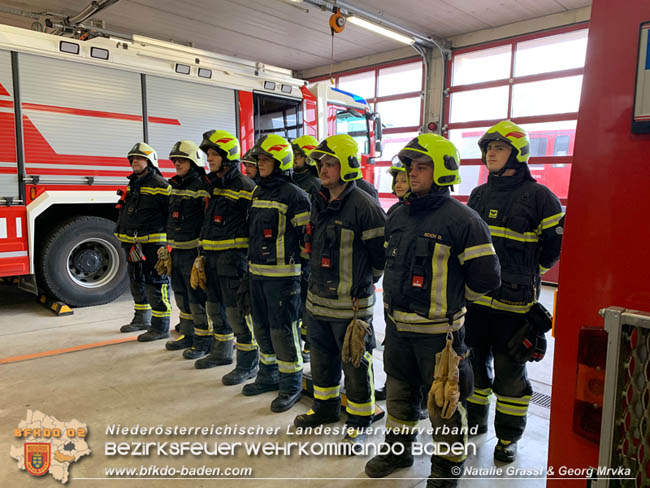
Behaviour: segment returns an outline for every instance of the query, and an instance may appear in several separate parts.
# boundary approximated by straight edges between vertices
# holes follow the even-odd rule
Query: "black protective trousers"
[[[197,249],[173,249],[171,254],[172,266],[172,271],[171,282],[174,293],[174,297],[180,312],[182,333],[187,336],[209,336],[208,324],[205,311],[206,294],[199,286],[195,289],[191,288],[190,280],[191,272],[194,261],[197,257]]]
[[[372,423],[375,407],[372,352],[376,344],[372,327],[366,339],[366,351],[358,368],[347,362],[342,362],[341,355],[344,338],[351,320],[328,320],[322,317],[315,317],[306,310],[304,317],[307,323],[308,337],[311,348],[311,370],[314,392],[313,411],[328,418],[339,414],[341,400],[340,393],[341,373],[343,369],[346,400],[347,424],[356,427],[367,427]],[[359,318],[372,326],[372,317]]]
[[[169,279],[167,275],[160,276],[154,268],[158,259],[157,251],[161,244],[141,244],[142,251],[145,259],[136,263],[128,262],[127,270],[130,281],[130,290],[135,303],[136,310],[150,307],[152,309],[151,328],[168,333],[171,313],[171,307],[168,290],[169,286]],[[133,244],[123,244],[123,249],[128,257]]]
[[[386,336],[384,352],[384,366],[387,376],[387,404],[388,416],[386,424],[387,429],[396,429],[404,433],[416,427],[419,419],[423,392],[427,394],[433,382],[436,354],[442,351],[446,344],[446,334],[422,334],[398,332],[393,321],[386,313]],[[461,428],[467,428],[467,417],[464,404],[472,389],[472,370],[468,359],[463,358],[459,366],[459,382],[460,400],[456,411],[450,419],[430,418],[433,429],[433,441],[451,444],[459,442],[467,446],[467,432]],[[463,340],[464,328],[453,333],[453,348],[456,353],[464,357],[468,354]],[[446,465],[447,462],[460,463],[465,460],[465,455],[455,456],[451,455],[432,456],[432,465]],[[447,431],[456,433],[445,433],[445,426],[451,429]]]
[[[264,381],[270,377],[276,377],[276,372],[279,372],[279,387],[281,393],[294,394],[302,390],[302,374],[303,364],[300,349],[298,323],[300,304],[300,277],[274,278],[268,278],[251,275],[250,281],[251,299],[251,305],[255,337],[259,346],[260,356],[260,373],[257,380]]]
[[[494,392],[497,398],[495,420],[495,429],[497,438],[508,441],[517,441],[522,437],[526,424],[527,413],[532,393],[532,386],[527,376],[526,364],[512,359],[508,353],[506,345],[519,328],[525,325],[525,315],[498,311],[482,306],[473,306],[468,308],[466,319],[466,342],[471,350],[471,361],[474,374],[474,392],[468,399],[468,417],[469,425],[487,425],[491,394]]]
[[[229,252],[231,260],[237,258],[238,254],[232,251],[204,251],[208,286],[208,301],[210,305],[210,315],[214,328],[215,340],[219,342],[227,341],[236,338],[236,348],[241,351],[254,351],[258,349],[253,336],[253,329],[250,316],[244,314],[237,302],[237,292],[246,269],[245,254],[241,255],[241,266],[229,266],[227,275],[223,274],[224,270],[218,266],[220,252]]]

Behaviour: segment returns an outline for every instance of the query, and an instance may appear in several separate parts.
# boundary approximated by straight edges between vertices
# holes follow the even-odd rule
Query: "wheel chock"
[[[52,311],[58,316],[62,316],[71,315],[75,312],[66,304],[60,301],[57,301],[45,295],[40,295],[39,302]]]

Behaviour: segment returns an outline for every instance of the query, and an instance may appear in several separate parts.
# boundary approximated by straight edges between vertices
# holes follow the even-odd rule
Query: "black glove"
[[[236,301],[237,305],[240,309],[244,315],[251,314],[250,286],[249,288],[249,276],[247,272],[241,279],[240,284],[237,290],[236,295]]]
[[[535,326],[527,321],[515,334],[509,341],[507,345],[507,349],[508,353],[512,359],[518,362],[537,362],[542,360],[546,352],[547,344],[544,333],[538,331]]]
[[[535,302],[527,313],[526,316],[527,321],[539,332],[543,334],[552,329],[552,314],[539,302]]]

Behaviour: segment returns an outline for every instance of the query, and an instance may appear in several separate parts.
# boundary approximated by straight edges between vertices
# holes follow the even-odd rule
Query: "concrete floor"
[[[0,487],[59,486],[49,474],[39,479],[17,469],[17,462],[9,456],[10,446],[14,444],[13,431],[29,410],[39,410],[62,421],[78,420],[89,427],[87,442],[93,453],[70,466],[70,487],[114,486],[117,478],[106,479],[105,469],[112,467],[168,466],[173,467],[251,467],[254,473],[247,479],[120,479],[119,487],[204,486],[286,487],[301,480],[300,487],[356,486],[424,487],[430,468],[429,458],[424,455],[417,458],[413,468],[396,471],[390,479],[368,480],[363,470],[367,457],[288,456],[249,456],[242,451],[233,456],[195,457],[190,454],[180,457],[105,456],[105,442],[194,442],[247,442],[336,441],[342,436],[290,436],[285,431],[296,415],[309,410],[311,400],[305,396],[291,411],[276,415],[268,409],[275,392],[253,397],[243,397],[240,386],[228,387],[222,385],[219,379],[233,368],[228,366],[198,371],[178,353],[164,350],[164,341],[143,344],[130,342],[39,358],[3,363],[2,359],[123,338],[118,328],[131,319],[132,302],[128,294],[108,305],[75,310],[72,316],[58,317],[36,302],[35,298],[11,286],[0,285],[0,389],[4,397],[0,407]],[[150,426],[197,426],[226,425],[278,427],[279,435],[206,437],[202,436],[139,436],[107,435],[106,428],[111,424]],[[546,469],[549,409],[531,403],[525,436],[519,445],[519,458],[511,466],[532,471]],[[488,433],[474,438],[479,452],[467,460],[466,466],[489,468],[494,466],[492,454],[496,439],[491,425]],[[529,371],[536,391],[550,395],[553,342],[550,338],[547,358],[542,362],[533,364]],[[501,480],[493,479],[463,479],[460,487],[545,487],[544,479]],[[375,353],[376,386],[381,386],[385,378],[381,362],[382,352],[380,347]],[[379,344],[383,338],[383,315],[378,304],[375,323]],[[552,306],[552,288],[543,290],[542,302]],[[368,442],[379,443],[384,437],[376,434]],[[175,309],[171,323],[177,323],[178,313]],[[430,425],[428,420],[420,423],[420,427]],[[422,434],[418,441],[428,442]],[[374,426],[384,426],[383,419]]]

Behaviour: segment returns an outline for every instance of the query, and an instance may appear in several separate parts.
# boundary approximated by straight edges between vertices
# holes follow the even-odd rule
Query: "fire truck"
[[[0,25],[0,277],[18,276],[22,288],[52,297],[74,307],[108,303],[127,289],[126,264],[117,239],[113,236],[118,190],[125,187],[130,169],[125,155],[136,141],[147,141],[160,155],[160,170],[166,178],[176,174],[171,161],[163,158],[178,139],[200,140],[203,131],[222,128],[239,136],[243,152],[252,147],[256,138],[273,132],[291,139],[307,133],[321,139],[334,133],[348,133],[356,139],[362,152],[362,172],[372,183],[375,150],[380,148],[381,121],[362,98],[332,87],[326,82],[310,85],[292,76],[290,70],[135,35],[128,40],[100,37],[84,41]]]

